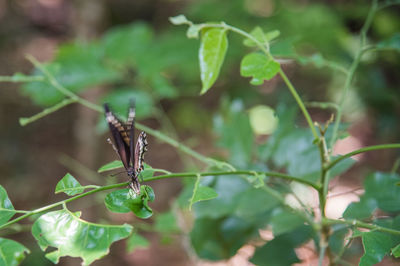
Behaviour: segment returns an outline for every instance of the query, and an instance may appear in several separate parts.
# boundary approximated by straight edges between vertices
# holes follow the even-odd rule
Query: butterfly
[[[121,160],[131,181],[128,186],[137,194],[140,194],[139,174],[144,168],[144,155],[147,150],[147,138],[146,133],[142,131],[139,135],[135,147],[134,143],[135,119],[135,104],[132,100],[129,109],[127,123],[122,123],[112,112],[106,102],[104,105],[106,120],[109,126],[115,145],[108,138],[108,142],[111,144]]]

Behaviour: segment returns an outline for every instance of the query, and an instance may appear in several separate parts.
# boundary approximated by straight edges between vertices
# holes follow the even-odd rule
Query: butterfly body
[[[144,169],[144,154],[147,150],[147,145],[148,145],[145,132],[140,132],[136,145],[134,143],[134,136],[135,108],[133,102],[129,110],[127,122],[123,123],[114,115],[107,104],[104,104],[106,119],[113,137],[115,146],[113,145],[124,166],[127,173],[131,180],[129,186],[136,194],[140,194],[139,174]]]

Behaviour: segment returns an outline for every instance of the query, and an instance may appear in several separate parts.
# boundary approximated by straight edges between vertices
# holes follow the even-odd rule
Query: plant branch
[[[22,117],[19,120],[20,125],[23,126],[24,126],[37,120],[43,118],[43,117],[48,115],[59,110],[60,109],[70,104],[77,102],[77,99],[67,98],[57,104],[45,109],[39,113],[28,118]]]
[[[323,224],[328,225],[341,224],[345,224],[353,226],[360,228],[364,228],[377,231],[384,232],[397,235],[400,235],[400,231],[398,230],[380,226],[375,224],[371,224],[356,220],[342,220],[325,218],[322,221]]]
[[[193,173],[188,172],[186,173],[176,173],[165,175],[154,176],[149,178],[144,179],[144,181],[149,181],[162,179],[169,178],[195,177],[199,176],[197,175],[204,176],[210,176],[233,175],[256,175],[254,174],[270,176],[300,183],[312,187],[317,190],[321,188],[320,187],[319,185],[301,178],[292,176],[277,172],[257,172],[251,171],[239,170],[237,171],[215,172]]]
[[[46,79],[42,76],[25,76],[15,75],[13,76],[0,76],[0,82],[10,82],[15,83],[28,82],[32,82],[43,81]]]
[[[352,82],[354,78],[355,72],[361,60],[363,53],[364,48],[366,44],[366,35],[370,27],[373,18],[377,10],[378,5],[377,4],[377,0],[373,0],[373,1],[365,22],[362,28],[360,33],[361,37],[360,41],[360,45],[357,51],[355,58],[352,63],[348,72],[347,78],[346,78],[344,86],[342,95],[337,106],[341,107],[337,110],[337,114],[333,129],[332,137],[331,137],[329,145],[330,150],[332,151],[333,146],[336,142],[340,123],[342,118],[342,110],[349,90]]]
[[[376,145],[362,148],[346,154],[339,157],[334,160],[328,164],[325,168],[325,170],[331,169],[334,166],[341,161],[345,159],[354,155],[359,154],[365,152],[377,150],[386,149],[393,149],[400,148],[400,143],[395,143],[397,144],[388,144]]]
[[[318,135],[316,130],[314,126],[310,115],[305,107],[303,102],[297,92],[295,88],[281,68],[279,74],[289,89],[292,95],[295,99],[302,112],[315,139],[318,139]],[[268,58],[274,60],[273,56],[270,53],[266,45],[262,43],[250,34],[240,29],[230,25],[223,23],[219,24],[199,24],[203,27],[217,27],[226,29],[237,33],[251,40],[259,47],[261,51],[263,51]]]
[[[111,189],[127,186],[129,182],[123,182],[125,183],[120,183],[101,187],[91,190],[81,194],[52,204],[30,211],[25,214],[14,219],[0,226],[0,230],[19,221],[29,217],[35,214],[37,214],[46,211],[73,201],[98,192]]]

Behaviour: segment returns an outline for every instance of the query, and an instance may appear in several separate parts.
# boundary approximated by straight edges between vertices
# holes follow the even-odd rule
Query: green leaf
[[[203,186],[200,185],[200,182],[201,176],[199,175],[196,180],[195,186],[194,187],[192,196],[190,200],[189,207],[190,210],[192,206],[196,202],[210,200],[217,197],[218,195],[215,190],[209,187]]]
[[[285,211],[281,209],[277,209],[272,213],[271,222],[272,229],[274,236],[282,235],[281,234],[290,232],[302,225],[304,224],[304,220],[294,213],[292,212]]]
[[[377,48],[382,49],[392,49],[399,52],[400,50],[400,33],[398,32],[399,33],[395,33],[390,39],[382,41],[377,44]]]
[[[3,238],[0,238],[0,265],[8,266],[19,265],[25,258],[26,254],[28,254],[31,252],[26,247],[19,243],[15,241]]]
[[[390,212],[395,212],[400,210],[400,187],[396,185],[400,179],[399,175],[395,174],[377,172],[368,176],[364,181],[365,193],[365,197],[375,199],[379,209]]]
[[[187,24],[191,23],[185,16],[185,15],[180,14],[182,15],[173,16],[175,17],[170,17],[169,20],[172,24],[176,25]]]
[[[217,145],[227,149],[230,155],[229,162],[239,168],[247,167],[251,161],[254,147],[254,135],[251,126],[248,114],[244,111],[243,103],[239,100],[235,100],[230,104],[225,113],[221,111],[221,114],[214,117],[214,129],[219,137]]]
[[[400,244],[398,244],[398,245],[392,248],[391,251],[391,252],[395,258],[399,258],[400,256]]]
[[[73,43],[62,45],[59,49],[56,58],[51,62],[43,65],[59,83],[67,89],[77,94],[87,88],[92,88],[99,84],[115,81],[119,79],[121,74],[103,63],[104,50],[96,43],[82,44],[84,43]],[[32,99],[34,103],[43,106],[50,106],[58,103],[66,97],[48,82],[31,82],[23,85],[21,89],[23,93]],[[43,75],[37,68],[33,73],[33,76]]]
[[[145,179],[149,178],[153,177],[155,171],[154,170],[151,166],[145,163],[144,164],[144,170],[140,173],[140,177],[144,180],[147,180]]]
[[[55,193],[56,194],[63,192],[68,195],[71,196],[82,193],[84,190],[81,185],[71,174],[67,173],[57,184],[56,186]]]
[[[218,197],[211,200],[199,202],[193,206],[194,211],[197,218],[206,217],[216,218],[223,217],[230,214],[234,212],[238,205],[240,201],[240,197],[242,193],[250,188],[251,186],[247,181],[237,176],[220,176],[213,179],[213,183],[208,185],[214,189],[218,195]],[[205,177],[201,181],[206,181]]]
[[[125,224],[121,226],[117,225],[106,225],[90,223],[79,218],[79,213],[72,213],[66,210],[49,212],[39,217],[35,222],[32,228],[32,233],[42,250],[46,250],[50,246],[56,248],[56,250],[46,254],[46,257],[54,263],[58,263],[60,257],[64,256],[79,257],[83,259],[83,265],[88,265],[108,254],[110,245],[114,242],[129,236],[132,231],[132,226]]]
[[[122,161],[118,160],[115,160],[100,167],[97,172],[100,173],[102,173],[108,171],[117,169],[122,168],[124,167]]]
[[[132,252],[136,250],[137,249],[150,247],[150,242],[145,238],[137,234],[132,234],[127,240],[127,252]]]
[[[113,112],[117,113],[120,118],[126,118],[130,103],[129,99],[136,99],[136,117],[140,119],[145,118],[151,116],[153,112],[154,104],[152,97],[149,93],[144,91],[131,88],[119,88],[108,94],[102,99],[102,103],[109,103],[113,111]]]
[[[0,225],[2,225],[9,221],[14,215],[15,214],[15,210],[9,198],[8,197],[7,193],[3,186],[0,185]]]
[[[244,219],[248,219],[252,217],[268,211],[272,209],[277,206],[278,206],[279,202],[276,198],[271,195],[261,188],[256,189],[252,187],[238,195],[239,201],[236,209],[234,213],[238,216]],[[264,204],[256,204],[261,202]]]
[[[264,54],[258,53],[252,53],[247,55],[242,59],[240,68],[240,72],[242,76],[247,77],[252,77],[252,80],[249,82],[253,85],[260,85],[264,83],[264,80],[269,80],[273,78],[279,71],[280,67],[279,63],[268,57]]]
[[[259,231],[253,227],[246,220],[236,217],[226,217],[228,218],[217,219],[201,218],[195,220],[193,228],[190,233],[190,237],[193,248],[199,257],[209,260],[218,260],[227,259],[236,254],[239,249],[249,240],[252,235]]]
[[[312,235],[312,229],[307,226],[301,226],[296,230],[292,232],[280,235],[276,237],[262,246],[257,248],[253,256],[250,261],[255,264],[261,266],[265,265],[284,266],[288,266],[300,262],[295,252],[294,248],[300,245],[310,239]]]
[[[191,24],[187,30],[186,35],[189,39],[190,38],[198,39],[200,30],[202,29],[202,26],[197,24],[193,24],[192,26]]]
[[[137,61],[147,54],[152,43],[154,38],[153,36],[154,34],[152,28],[148,25],[144,23],[140,22],[136,22],[131,24],[122,26],[114,27],[109,31],[105,34],[100,43],[104,48],[104,52],[107,59],[118,63],[127,64],[132,64],[136,65]]]
[[[377,203],[375,199],[365,197],[361,197],[359,202],[354,202],[347,206],[347,207],[343,214],[343,217],[347,219],[357,219],[362,220],[370,217],[377,207]]]
[[[205,93],[209,90],[216,80],[218,78],[221,67],[223,63],[228,46],[227,31],[226,29],[218,28],[213,28],[202,31],[201,44],[199,51],[199,58],[201,75],[202,87],[201,94]]]
[[[390,236],[384,233],[379,232],[375,231],[367,232],[362,233],[362,241],[364,249],[364,254],[360,260],[359,266],[370,266],[380,262],[384,257],[385,255],[389,254],[392,247],[392,240]]]
[[[265,33],[264,32],[259,26],[258,26],[254,28],[250,33],[257,41],[264,45],[268,44],[270,41],[276,38],[280,35],[280,31],[279,30],[275,30]],[[252,47],[256,46],[256,44],[253,40],[249,39],[245,39],[243,42],[243,44],[247,46]]]
[[[170,211],[169,212],[158,214],[155,218],[155,223],[154,227],[157,232],[164,233],[172,233],[179,232],[180,230],[177,224],[176,218],[174,214]]]
[[[108,194],[105,199],[105,204],[108,209],[113,212],[121,213],[125,213],[132,212],[138,217],[144,219],[150,218],[153,213],[152,209],[148,205],[148,201],[154,201],[155,196],[153,191],[150,186],[142,185],[140,195],[137,195],[131,192],[129,188],[114,191]]]

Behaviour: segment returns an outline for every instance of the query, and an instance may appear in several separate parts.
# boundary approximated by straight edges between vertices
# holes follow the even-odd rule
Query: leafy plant
[[[222,100],[220,112],[213,119],[213,129],[219,137],[216,145],[227,151],[226,159],[220,160],[205,156],[161,132],[137,122],[137,128],[174,147],[184,154],[200,161],[208,167],[203,171],[174,173],[161,169],[155,169],[147,165],[142,174],[143,182],[171,178],[184,178],[184,188],[177,201],[181,211],[188,209],[193,212],[193,227],[189,235],[193,249],[200,258],[218,260],[231,258],[243,246],[256,240],[258,244],[250,261],[258,265],[290,265],[301,261],[294,250],[309,242],[313,242],[321,266],[326,256],[331,264],[347,264],[343,257],[354,239],[361,238],[364,249],[359,265],[374,265],[390,254],[396,258],[400,256],[400,205],[399,176],[395,173],[373,172],[364,181],[365,192],[360,201],[348,206],[341,219],[329,219],[325,212],[330,182],[332,178],[346,172],[356,162],[350,157],[364,152],[400,148],[400,144],[385,144],[366,147],[336,157],[331,152],[338,139],[347,133],[342,122],[344,106],[363,55],[374,50],[398,50],[398,35],[377,44],[367,44],[367,33],[377,11],[394,3],[379,4],[374,0],[360,34],[360,43],[351,66],[347,68],[320,55],[304,56],[289,53],[289,57],[305,64],[310,63],[338,71],[346,76],[338,103],[313,101],[310,106],[326,109],[333,108],[336,116],[322,125],[314,121],[295,87],[286,75],[276,51],[282,43],[274,43],[280,33],[277,29],[265,31],[259,25],[249,33],[224,22],[196,24],[181,15],[169,19],[174,25],[188,25],[186,37],[200,39],[199,58],[202,87],[199,94],[204,94],[211,90],[219,77],[229,50],[231,35],[238,34],[249,51],[240,61],[240,74],[256,87],[275,78],[281,78],[299,108],[291,107],[282,102],[276,107],[277,126],[270,137],[259,145],[255,145],[254,124],[246,113],[243,99]],[[86,45],[70,44],[61,47],[53,62],[42,64],[30,55],[27,59],[36,67],[32,75],[15,74],[11,77],[1,77],[3,81],[24,82],[23,93],[45,109],[32,117],[20,119],[20,125],[27,125],[73,103],[80,104],[102,114],[102,107],[81,97],[78,93],[98,84],[123,84],[102,99],[116,105],[116,112],[123,112],[127,106],[126,97],[136,97],[139,119],[161,114],[156,103],[162,99],[176,98],[181,93],[161,71],[173,71],[180,56],[163,59],[164,49],[170,49],[169,42],[153,42],[153,31],[144,23],[113,29],[100,41]],[[152,187],[142,184],[140,196],[132,196],[126,187],[128,182],[101,186],[82,186],[75,177],[67,173],[56,186],[55,193],[66,193],[67,199],[30,211],[15,210],[4,188],[0,186],[0,230],[33,216],[32,233],[42,250],[52,247],[57,249],[46,254],[47,258],[56,264],[61,256],[81,257],[85,265],[106,255],[112,242],[128,237],[127,251],[149,246],[149,242],[137,232],[141,229],[160,233],[166,238],[179,230],[172,212],[156,215],[156,223],[149,227],[140,222],[133,225],[139,229],[134,231],[131,225],[110,225],[89,223],[80,218],[81,213],[68,210],[68,203],[99,192],[119,188],[105,195],[104,202],[109,211],[119,213],[131,212],[145,220],[154,214],[150,206],[155,197]],[[14,265],[22,261],[29,250],[15,241],[3,238],[0,242],[3,264]],[[306,194],[318,193],[319,204],[316,211],[307,206]],[[105,172],[123,167],[118,160],[102,166],[97,172]],[[295,127],[299,109],[309,128]],[[261,229],[272,230],[273,239],[267,241],[258,234]],[[137,70],[137,80],[133,82],[126,73]],[[154,61],[144,56],[153,50]],[[375,216],[377,210],[386,213],[385,217]],[[258,115],[255,121],[269,122]],[[295,189],[303,189],[307,193],[297,194]],[[290,196],[295,199],[296,205],[287,201]],[[61,210],[49,211],[59,206]]]

